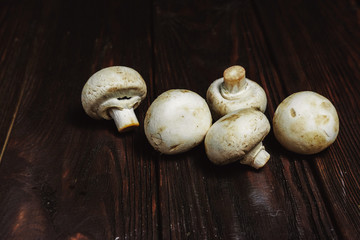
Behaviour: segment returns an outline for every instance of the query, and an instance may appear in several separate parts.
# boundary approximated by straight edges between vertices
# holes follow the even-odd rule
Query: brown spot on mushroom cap
[[[181,89],[179,90],[183,93],[192,92],[186,89]]]
[[[299,119],[292,123],[290,123],[290,125],[289,129],[292,133],[292,134],[296,135],[300,135],[301,134],[305,131],[306,131],[307,124],[306,123],[306,119],[302,118],[299,118]]]
[[[304,140],[302,141],[297,143],[297,148],[301,149],[301,151],[300,153],[304,152],[308,152],[306,153],[311,154],[319,152],[326,148],[326,145],[327,141],[325,136],[317,131],[313,131],[309,132],[306,132],[300,137]],[[295,152],[299,152],[299,151],[295,149]]]
[[[325,115],[322,115],[320,114],[315,117],[315,121],[317,125],[323,125],[327,124],[330,120],[329,116]]]
[[[219,122],[233,122],[237,120],[238,120],[239,117],[238,114],[230,114],[223,117],[224,118],[219,119]],[[241,113],[245,113],[249,111],[246,109]]]
[[[169,147],[169,151],[172,152],[177,151],[175,150],[181,146],[181,144],[176,144],[174,145],[173,145]]]
[[[290,113],[292,117],[296,117],[296,112],[293,107],[292,109],[291,107],[290,112]]]
[[[292,136],[284,137],[284,129],[279,131],[277,127],[274,127],[274,132],[278,139],[280,143],[284,145],[290,150],[295,152],[300,153],[306,152],[308,154],[312,154],[320,151],[324,149],[327,142],[326,138],[326,134],[322,131],[318,130],[309,131],[307,128],[307,123],[305,118],[301,118],[296,121],[290,124],[289,130],[290,130]]]
[[[332,105],[330,102],[325,101],[321,103],[321,107],[323,107],[325,109],[332,109],[333,106]]]

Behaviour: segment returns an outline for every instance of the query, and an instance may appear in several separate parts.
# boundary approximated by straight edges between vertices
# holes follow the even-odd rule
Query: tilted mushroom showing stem
[[[273,128],[276,139],[288,150],[301,154],[314,154],[323,150],[332,144],[337,137],[339,130],[339,120],[336,109],[328,99],[317,93],[310,91],[304,91],[295,93],[289,96],[281,102],[274,113],[273,122]]]
[[[198,94],[188,90],[176,89],[165,91],[153,101],[146,114],[144,122],[144,128],[147,139],[154,149],[165,154],[175,154],[184,152],[189,150],[201,143],[212,123],[211,112],[205,100],[200,96]]]
[[[146,84],[141,76],[138,72],[131,68],[123,66],[113,66],[102,69],[91,76],[83,87],[81,98],[83,107],[86,113],[91,117],[95,119],[114,119],[116,125],[119,132],[127,131],[140,125],[134,111],[145,97],[147,92]]]
[[[255,82],[245,77],[245,69],[240,66],[236,65],[226,69],[223,74],[223,78],[218,79],[213,82],[208,89],[206,97],[208,103],[212,113],[213,117],[215,120],[233,111],[246,108],[254,108],[259,110],[264,113],[266,109],[267,101],[266,94],[262,87]]]
[[[238,161],[242,164],[245,164],[258,169],[262,167],[266,164],[270,157],[269,153],[265,151],[262,141],[270,131],[270,124],[266,116],[261,112],[257,110],[249,108],[250,109],[243,109],[232,112],[224,116],[215,122],[209,130],[205,138],[205,149],[209,160],[218,165],[222,165]]]

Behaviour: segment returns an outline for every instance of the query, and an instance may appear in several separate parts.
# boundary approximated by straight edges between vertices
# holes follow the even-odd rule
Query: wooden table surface
[[[357,1],[286,0],[190,1],[156,0],[150,1],[95,0],[85,1],[5,0],[0,3],[0,239],[107,239],[111,240],[128,239],[360,239],[360,126],[360,7]],[[247,77],[257,82],[264,88],[268,98],[266,114],[271,123],[276,106],[288,95],[303,90],[315,91],[327,97],[337,109],[340,120],[340,132],[334,144],[319,154],[304,156],[286,151],[277,141],[271,131],[263,142],[272,157],[265,167],[258,170],[236,163],[220,167],[211,163],[206,156],[203,144],[185,153],[171,156],[161,154],[152,149],[145,136],[143,128],[144,116],[152,101],[165,90],[176,88],[189,89],[204,97],[211,82],[221,77],[224,69],[236,63],[247,69]],[[94,72],[111,65],[124,65],[136,69],[146,81],[149,94],[136,111],[140,124],[139,128],[124,134],[117,133],[113,121],[96,121],[87,116],[82,108],[80,97],[83,85]]]

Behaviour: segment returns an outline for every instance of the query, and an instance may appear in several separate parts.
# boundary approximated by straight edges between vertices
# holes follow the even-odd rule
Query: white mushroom
[[[292,94],[280,103],[274,114],[273,123],[274,134],[278,141],[287,149],[294,152],[302,154],[314,154],[323,150],[332,144],[335,140],[339,131],[339,120],[336,109],[328,99],[317,93],[309,91],[304,91]]]
[[[218,79],[213,82],[208,89],[206,97],[208,103],[212,113],[214,119],[217,119],[233,111],[246,108],[254,108],[259,110],[264,113],[266,109],[267,101],[266,94],[262,87],[255,82],[245,77],[245,69],[240,66],[236,65],[226,69],[223,74],[223,78]]]
[[[166,154],[175,154],[187,151],[201,143],[212,123],[211,113],[205,100],[197,94],[188,90],[175,89],[164,92],[155,99],[147,111],[144,122],[144,128],[147,139],[154,149]]]
[[[95,119],[114,119],[116,125],[119,133],[140,125],[134,112],[134,111],[145,97],[147,92],[146,84],[141,76],[138,72],[131,68],[123,66],[112,66],[101,70],[92,75],[83,87],[81,98],[83,107],[86,113],[91,117]]]
[[[262,142],[270,130],[270,124],[266,116],[261,112],[257,110],[249,108],[250,109],[243,109],[232,112],[224,116],[215,122],[209,130],[205,138],[205,149],[209,160],[218,165],[222,165],[238,161],[242,164],[245,164],[253,167],[257,169],[262,167],[266,164],[270,157],[269,153],[266,152]]]

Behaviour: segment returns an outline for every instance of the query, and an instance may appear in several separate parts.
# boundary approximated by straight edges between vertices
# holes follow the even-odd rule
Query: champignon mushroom
[[[113,66],[102,69],[91,76],[83,87],[81,98],[83,107],[86,113],[91,117],[95,119],[114,119],[116,125],[119,132],[124,132],[140,125],[134,111],[145,97],[147,92],[146,84],[141,76],[138,72],[131,68],[123,66]]]
[[[281,102],[274,113],[273,122],[274,135],[279,142],[288,150],[301,154],[314,154],[323,150],[332,144],[335,140],[339,131],[339,120],[336,109],[328,99],[317,93],[310,91],[303,91],[292,94]]]
[[[233,111],[246,108],[254,108],[260,110],[261,112],[265,112],[267,103],[267,100],[265,92],[262,87],[255,82],[245,77],[245,69],[241,66],[236,65],[226,69],[223,74],[223,78],[220,78],[216,80],[209,86],[206,97],[208,103],[212,113],[214,119],[217,119]]]
[[[270,131],[270,124],[266,116],[261,112],[251,108],[246,109],[241,109],[230,113],[217,120],[210,128],[205,138],[205,147],[206,153],[210,161],[218,165],[223,165],[237,161],[241,161],[239,163],[248,165],[258,169],[262,167],[266,164],[270,157],[269,153],[265,151],[262,141]]]
[[[175,154],[187,151],[201,143],[212,123],[211,112],[205,100],[196,93],[188,90],[176,89],[165,91],[153,101],[146,114],[144,122],[144,128],[147,139],[153,148],[165,154]]]

